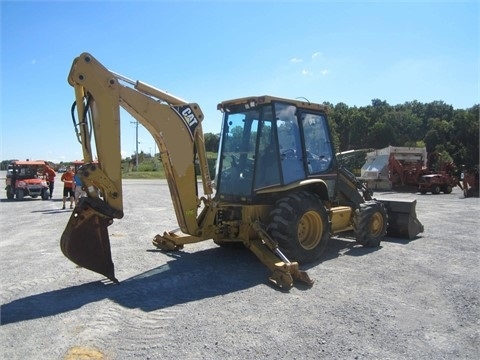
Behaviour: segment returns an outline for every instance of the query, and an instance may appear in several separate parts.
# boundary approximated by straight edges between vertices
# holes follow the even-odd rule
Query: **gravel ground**
[[[364,249],[345,237],[333,239],[321,261],[304,268],[316,282],[312,288],[294,287],[288,292],[277,291],[267,283],[269,272],[249,250],[219,248],[210,241],[188,245],[181,252],[165,253],[155,250],[150,241],[155,235],[177,227],[167,185],[164,181],[144,180],[124,180],[125,217],[109,227],[113,258],[120,285],[111,284],[96,273],[77,267],[61,254],[59,240],[72,210],[61,210],[60,184],[56,184],[53,200],[7,201],[3,196],[0,202],[0,265],[1,299],[0,354],[3,359],[317,359],[474,359],[480,358],[479,313],[479,198],[464,198],[458,187],[449,195],[425,195],[405,193],[377,193],[377,198],[418,199],[417,213],[426,230],[415,240],[386,239],[378,249]]]

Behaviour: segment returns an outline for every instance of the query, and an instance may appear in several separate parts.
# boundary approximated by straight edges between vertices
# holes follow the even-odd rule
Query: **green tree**
[[[205,133],[204,136],[205,145],[206,151],[211,152],[216,152],[218,151],[219,143],[220,138],[218,134],[209,133]]]
[[[433,102],[426,104],[424,118],[428,119],[433,118],[439,118],[448,119],[446,120],[452,119],[453,115],[453,111],[454,111],[452,106],[447,104],[443,101],[433,101]]]
[[[368,146],[375,148],[383,148],[389,145],[394,145],[395,141],[395,137],[394,130],[390,124],[386,122],[379,121],[373,125],[370,129],[369,133]]]
[[[371,105],[366,107],[365,110],[367,116],[370,120],[370,125],[374,124],[384,117],[384,115],[390,111],[391,111],[391,106],[385,101],[384,101],[377,99],[373,99]]]
[[[329,119],[329,123],[332,133],[334,132],[333,140],[337,148],[336,151],[349,150],[349,130],[351,117],[349,113],[349,107],[344,103],[339,103],[333,107],[332,107],[328,117]]]
[[[422,126],[422,121],[414,114],[409,110],[405,110],[401,111],[390,111],[384,116],[386,124],[388,124],[392,130],[393,139],[391,139],[391,145],[396,146],[406,146],[410,143],[414,143],[417,141],[422,139],[422,136],[420,136],[420,130]]]
[[[456,145],[452,151],[452,155],[455,163],[459,165],[464,165],[469,168],[479,164],[479,104],[467,110],[455,110],[453,117],[452,126],[453,129],[451,142]]]
[[[365,112],[360,109],[355,109],[350,112],[351,120],[350,125],[348,129],[348,148],[342,149],[342,150],[358,149],[362,149],[368,147],[368,129],[370,120],[367,116]]]

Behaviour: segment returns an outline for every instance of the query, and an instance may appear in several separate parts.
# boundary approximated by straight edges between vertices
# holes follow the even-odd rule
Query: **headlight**
[[[26,187],[26,182],[23,181],[19,181],[17,186],[20,187]]]
[[[41,184],[42,186],[47,187],[48,185],[46,181],[42,181]]]

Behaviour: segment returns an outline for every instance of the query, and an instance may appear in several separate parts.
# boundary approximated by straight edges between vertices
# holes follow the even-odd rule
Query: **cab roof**
[[[223,110],[228,109],[228,106],[245,104],[250,107],[262,104],[270,103],[275,101],[287,103],[290,103],[298,107],[314,110],[326,112],[328,111],[328,106],[316,103],[310,103],[307,99],[301,98],[304,100],[296,99],[290,99],[277,97],[273,96],[264,95],[262,96],[257,96],[245,97],[224,101],[218,104],[217,107],[218,110]]]

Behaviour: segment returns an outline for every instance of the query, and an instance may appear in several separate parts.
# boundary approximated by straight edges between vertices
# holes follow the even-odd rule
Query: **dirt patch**
[[[65,356],[64,360],[101,360],[105,359],[104,355],[99,351],[98,350],[81,347],[74,347],[70,349],[69,350]]]

